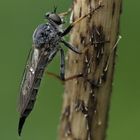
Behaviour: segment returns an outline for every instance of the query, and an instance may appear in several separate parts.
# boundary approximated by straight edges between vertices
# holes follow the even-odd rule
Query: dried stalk
[[[108,119],[108,114],[110,102],[110,98],[112,89],[113,75],[114,72],[116,47],[114,47],[117,41],[119,32],[119,21],[121,10],[121,0],[102,0],[101,4],[105,6],[97,11],[92,15],[83,20],[74,27],[71,33],[70,39],[70,43],[77,47],[80,50],[86,50],[84,54],[80,55],[74,53],[70,51],[68,52],[67,57],[66,78],[76,74],[82,73],[84,77],[76,78],[65,83],[65,87],[64,100],[62,112],[61,122],[59,132],[59,136],[60,140],[104,140],[106,136],[106,132]],[[72,20],[74,21],[78,18],[87,13],[96,7],[100,4],[100,0],[73,0],[73,13]]]

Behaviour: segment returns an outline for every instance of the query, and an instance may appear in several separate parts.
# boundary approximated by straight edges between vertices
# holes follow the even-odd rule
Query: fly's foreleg
[[[71,12],[72,9],[70,8],[69,7],[68,11],[60,13],[59,14],[60,17],[63,17],[67,15]]]
[[[92,14],[99,9],[103,7],[103,5],[99,4],[99,6],[98,6],[94,9],[88,13],[86,15],[82,16],[70,24],[61,34],[62,37],[68,34],[74,26],[85,18]]]
[[[61,38],[61,42],[72,51],[78,54],[82,54],[82,52],[81,52],[75,47],[69,43],[62,39]]]

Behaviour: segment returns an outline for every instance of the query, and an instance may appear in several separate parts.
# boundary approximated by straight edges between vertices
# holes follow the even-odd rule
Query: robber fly
[[[36,99],[36,98],[43,74],[47,65],[50,63],[58,51],[60,51],[61,56],[61,60],[60,77],[63,81],[65,79],[64,75],[65,67],[64,52],[60,45],[60,43],[62,43],[67,47],[74,52],[78,54],[82,53],[76,48],[69,43],[64,40],[63,37],[70,32],[74,25],[93,12],[103,6],[99,5],[98,7],[93,10],[89,13],[81,17],[77,20],[71,23],[67,28],[63,30],[61,27],[62,23],[63,25],[63,21],[61,15],[62,14],[56,14],[56,12],[50,12],[45,14],[45,18],[49,21],[48,22],[40,25],[36,28],[33,34],[33,46],[29,54],[28,60],[27,63],[23,76],[20,89],[20,95],[19,108],[20,116],[18,128],[18,133],[20,136],[22,129],[22,128],[26,119],[32,110],[34,106]]]

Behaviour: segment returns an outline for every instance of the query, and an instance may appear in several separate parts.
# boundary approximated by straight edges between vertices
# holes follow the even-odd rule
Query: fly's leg
[[[65,78],[65,60],[64,53],[63,49],[60,49],[61,56],[60,61],[61,62],[60,65],[60,76],[54,73],[50,72],[47,71],[47,74],[61,81],[62,83],[67,81],[75,79],[75,78],[84,77],[84,74],[82,73],[78,74]],[[85,54],[85,53],[88,49],[88,47],[84,48],[85,49],[81,52],[75,47],[73,46],[69,43],[64,40],[61,39],[61,42],[71,50],[76,53],[79,54]],[[103,42],[101,42],[95,42],[95,44],[98,43],[96,44],[101,43]],[[110,41],[106,41],[104,42],[108,42]]]
[[[74,26],[76,24],[85,18],[99,9],[103,7],[103,5],[99,4],[100,5],[85,15],[77,19],[77,20],[73,22],[60,34],[61,36],[62,37],[69,33]],[[62,43],[67,47],[74,52],[78,54],[82,54],[84,52],[80,52],[77,48],[73,46],[69,43],[62,39],[61,38],[61,43]]]
[[[61,13],[58,14],[61,18],[63,24],[66,22],[63,20],[66,15],[67,17],[68,13],[69,15],[72,10],[73,9],[69,8],[68,11]]]
[[[73,9],[69,8],[68,11],[64,12],[59,14],[60,17],[63,17],[69,14],[72,10]]]
[[[75,47],[69,43],[62,39],[61,38],[61,42],[67,47],[74,52],[78,54],[82,54],[82,52],[81,52]]]
[[[54,73],[48,72],[46,73],[56,78],[62,82],[64,82],[75,79],[75,78],[84,77],[85,77],[84,74],[84,73],[77,74],[70,77],[65,78],[65,60],[64,53],[63,49],[60,49],[61,57],[60,72],[60,76],[58,76],[58,75]],[[81,52],[75,47],[73,46],[69,43],[64,40],[61,40],[62,43],[65,43],[63,44],[69,48],[69,49],[78,54],[85,54],[88,49],[88,47],[84,48],[85,49]],[[100,42],[94,42],[94,44],[107,43],[111,42],[109,41],[104,41]],[[106,66],[107,67],[109,62],[108,62]],[[114,51],[114,48],[113,49]]]
[[[103,7],[103,5],[99,4],[100,5],[85,15],[79,18],[70,24],[61,34],[62,37],[69,33],[74,26],[79,22],[85,18],[93,13],[99,9]]]
[[[81,77],[84,75],[82,74],[77,74],[67,78],[65,78],[65,58],[63,49],[60,49],[60,55],[61,53],[60,62],[60,76],[56,74],[51,72],[47,72],[47,74],[56,78],[62,82],[65,82],[76,78]],[[71,49],[76,49],[74,47]],[[75,52],[79,53],[77,50]],[[69,42],[68,44],[70,45]],[[66,41],[65,43],[67,43]]]
[[[60,52],[61,55],[60,60],[60,77],[63,82],[65,79],[65,60],[64,51],[61,47]]]
[[[81,77],[83,77],[83,74],[82,73],[78,74],[65,78],[62,80],[60,76],[52,72],[47,72],[49,71],[45,72],[50,76],[51,76],[57,79],[63,83],[61,84],[63,84],[68,81]]]
[[[46,73],[54,77],[63,82],[64,80],[65,82],[65,61],[64,52],[62,48],[60,48],[60,56],[61,54],[60,61],[60,76],[56,74],[51,72],[48,72]]]
[[[82,74],[77,74],[67,78],[65,78],[65,60],[64,53],[63,49],[60,49],[60,55],[61,53],[60,62],[60,76],[54,73],[50,72],[47,71],[47,74],[56,78],[62,82],[65,82],[76,78],[81,77],[84,75]]]
[[[83,54],[89,49],[86,47],[81,51],[75,47],[71,44],[62,39],[61,38],[61,43],[62,43],[72,51],[78,54]],[[87,43],[87,45],[88,45],[88,44]]]
[[[65,78],[64,74],[65,76],[64,70],[65,72],[65,65],[64,60],[65,62],[64,57],[64,53],[62,49],[60,49],[61,55],[61,65],[60,72],[60,76],[57,75],[53,73],[49,72],[47,72],[48,74],[52,76],[57,78],[58,79],[62,81],[66,81],[71,80],[78,77],[82,77],[83,75],[84,74],[79,74],[66,78]],[[103,7],[103,5],[99,4],[100,5],[85,15],[79,18],[75,21],[73,22],[60,34],[61,36],[62,37],[69,33],[74,26],[76,24],[85,18],[99,9]],[[61,40],[61,41],[63,44],[74,52],[78,54],[82,54],[82,52],[80,52],[77,48],[73,46],[69,43],[62,39]],[[67,13],[60,14],[58,15],[62,16],[67,14],[69,12],[65,12]]]
[[[65,77],[65,58],[63,49],[60,49],[61,56],[60,61],[60,79],[65,82],[66,81],[73,80],[71,79],[77,78],[82,76],[82,74],[73,75],[73,76],[66,78]]]

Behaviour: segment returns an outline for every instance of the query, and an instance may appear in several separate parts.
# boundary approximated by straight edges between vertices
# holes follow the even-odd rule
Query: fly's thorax
[[[33,34],[33,43],[35,47],[39,49],[45,46],[50,46],[46,44],[52,44],[50,45],[55,46],[59,44],[61,37],[59,34],[60,34],[61,30],[59,27],[60,26],[55,26],[50,24],[51,23],[46,24],[42,24],[38,26],[35,30]]]

